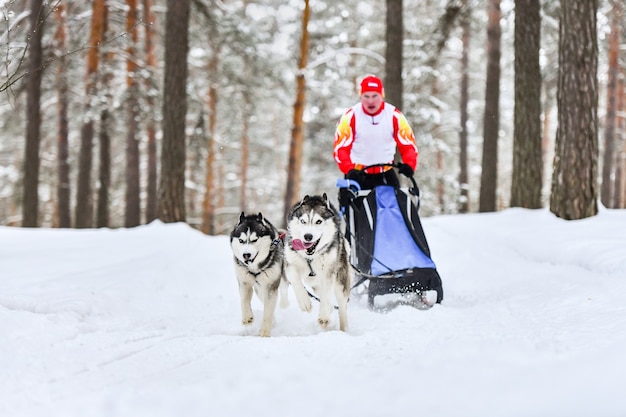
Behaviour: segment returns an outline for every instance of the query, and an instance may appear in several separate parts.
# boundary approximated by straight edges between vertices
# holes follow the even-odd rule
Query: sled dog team
[[[241,302],[242,323],[249,326],[254,320],[251,304],[252,295],[254,291],[264,305],[259,335],[265,337],[270,336],[274,313],[280,292],[281,308],[288,305],[287,291],[290,283],[295,294],[299,308],[307,313],[313,310],[312,297],[319,299],[319,312],[317,322],[324,330],[328,327],[333,309],[337,308],[339,317],[339,330],[346,331],[348,326],[347,305],[354,273],[349,260],[349,245],[342,232],[338,213],[329,201],[327,194],[305,197],[291,208],[287,218],[287,231],[279,231],[261,213],[248,215],[242,212],[239,219],[230,236]]]

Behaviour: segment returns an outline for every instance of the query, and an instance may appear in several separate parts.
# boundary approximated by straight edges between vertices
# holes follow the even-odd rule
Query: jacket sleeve
[[[394,138],[403,162],[409,165],[414,170],[417,168],[418,150],[413,132],[406,118],[399,110],[395,109],[394,114]]]
[[[353,141],[354,141],[354,115],[352,109],[350,109],[342,116],[338,123],[335,134],[334,141],[333,156],[340,170],[345,174],[349,172],[355,165],[350,158]]]

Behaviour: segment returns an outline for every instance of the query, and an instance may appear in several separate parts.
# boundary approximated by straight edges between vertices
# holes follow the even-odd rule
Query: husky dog
[[[288,304],[287,293],[288,282],[284,276],[284,246],[283,242],[284,232],[281,236],[278,230],[260,213],[253,215],[247,215],[242,211],[238,223],[230,234],[231,247],[234,255],[235,270],[238,282],[241,301],[242,321],[243,325],[250,325],[254,319],[251,307],[251,301],[253,289],[263,304],[263,317],[259,334],[263,337],[270,336],[279,290],[281,298],[281,307],[285,308]]]
[[[326,193],[321,196],[305,196],[303,200],[292,207],[287,219],[287,239],[285,245],[285,275],[292,285],[300,309],[307,312],[312,310],[311,296],[305,285],[309,286],[320,301],[318,323],[322,328],[327,329],[333,307],[333,297],[337,301],[339,317],[339,329],[346,332],[348,326],[347,305],[353,273],[349,260],[349,246],[341,231],[339,217],[336,209],[329,203]]]

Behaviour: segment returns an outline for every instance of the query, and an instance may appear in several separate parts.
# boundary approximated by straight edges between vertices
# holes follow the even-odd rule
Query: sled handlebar
[[[361,186],[360,185],[357,181],[353,180],[340,178],[341,179],[337,179],[336,183],[336,187],[339,188],[347,188],[353,190],[351,191],[357,192],[361,190]]]
[[[410,193],[414,195],[419,196],[419,188],[415,179],[414,176],[410,176],[403,174],[406,177],[411,181],[412,185],[412,186],[409,190]],[[379,164],[375,164],[363,167],[362,169],[365,170],[375,167],[390,167],[398,169],[401,165],[400,163],[383,163]]]

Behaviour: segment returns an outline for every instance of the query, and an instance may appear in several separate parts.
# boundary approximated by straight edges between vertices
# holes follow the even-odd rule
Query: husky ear
[[[302,200],[294,207],[299,208],[310,198],[308,194],[302,198]]]
[[[326,193],[323,193],[322,198],[323,201],[327,207],[330,207],[330,204]]]
[[[256,219],[258,222],[262,222],[263,220],[263,216],[261,212],[260,211],[257,215]]]
[[[242,222],[244,219],[245,215],[246,214],[242,211],[239,218],[239,222]]]

